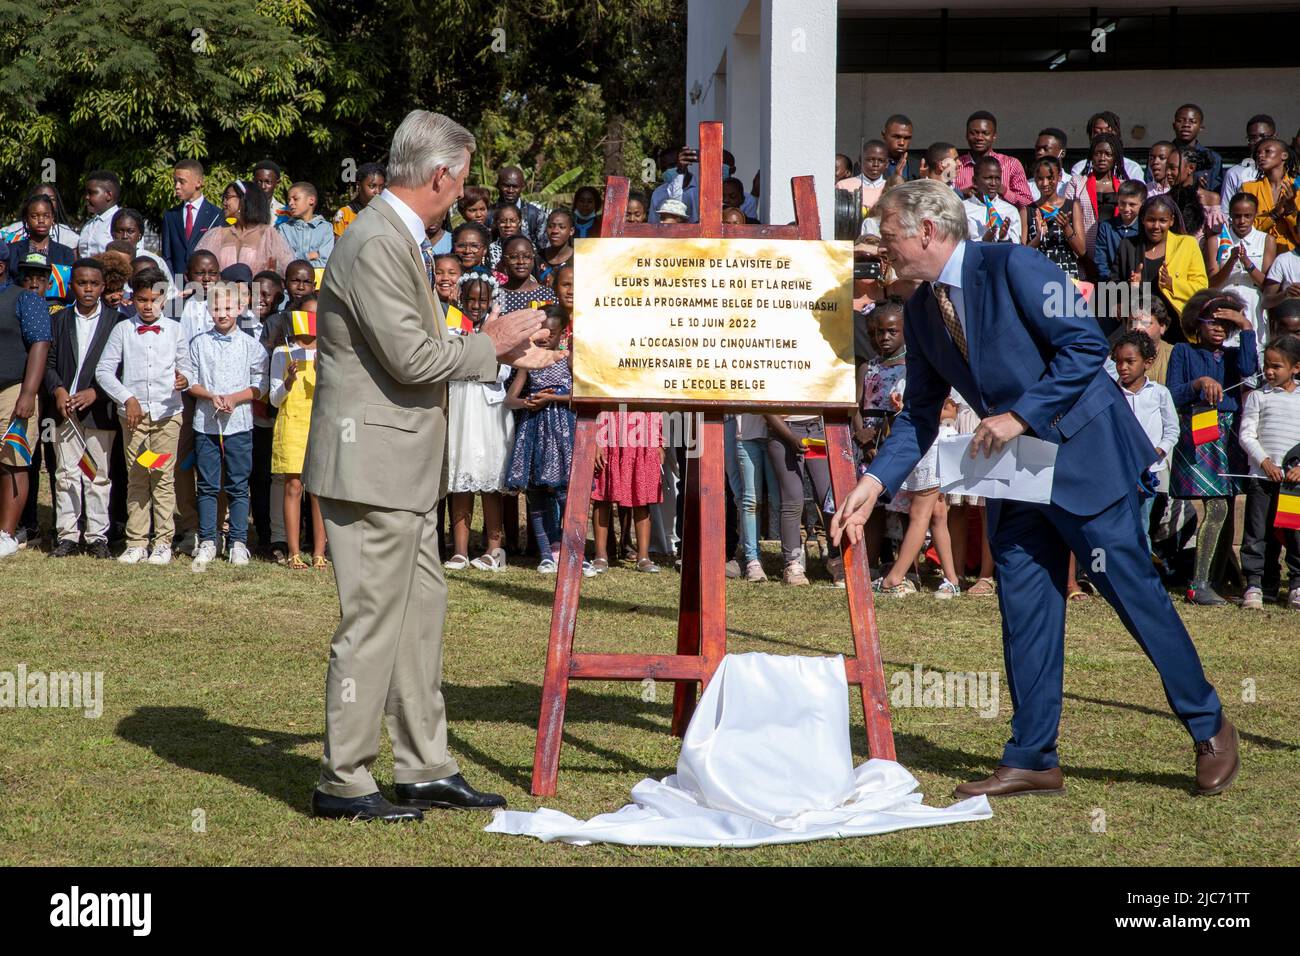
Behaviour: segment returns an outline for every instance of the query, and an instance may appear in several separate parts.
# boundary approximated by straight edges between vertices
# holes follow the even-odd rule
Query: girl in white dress
[[[507,566],[503,546],[502,495],[505,470],[513,442],[514,416],[504,403],[509,366],[499,366],[497,379],[487,382],[451,381],[448,393],[448,472],[454,554],[443,566],[448,570],[460,570],[470,566],[480,570],[501,571]],[[452,335],[477,331],[491,308],[499,287],[491,274],[469,273],[459,279],[459,307],[447,306],[447,322]],[[468,557],[470,528],[475,493],[481,496],[484,519],[485,552],[471,562]]]
[[[1257,210],[1257,199],[1252,195],[1242,193],[1229,204],[1229,217],[1218,232],[1207,231],[1203,244],[1210,287],[1236,293],[1246,304],[1245,313],[1254,326],[1261,355],[1268,339],[1268,328],[1261,300],[1261,289],[1277,252],[1276,243],[1273,237],[1254,227]],[[1236,330],[1224,342],[1224,347],[1238,346],[1240,331]]]

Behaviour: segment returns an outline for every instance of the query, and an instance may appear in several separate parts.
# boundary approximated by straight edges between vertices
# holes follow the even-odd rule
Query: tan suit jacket
[[[361,211],[335,247],[319,291],[317,319],[317,378],[302,482],[307,491],[320,497],[418,513],[428,512],[445,493],[447,381],[495,379],[498,367],[493,343],[484,335],[452,336],[446,328],[443,308],[430,286],[420,251],[398,214],[387,201],[377,198]]]

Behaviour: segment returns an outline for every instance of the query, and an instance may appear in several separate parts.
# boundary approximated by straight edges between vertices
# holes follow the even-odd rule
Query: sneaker
[[[99,560],[110,560],[112,556],[109,546],[106,540],[100,540],[89,543],[85,548],[92,558]]]
[[[918,593],[918,589],[915,583],[910,579],[906,577],[897,585],[886,587],[882,584],[883,578],[873,579],[873,591],[881,595],[899,598]]]
[[[143,547],[128,547],[117,559],[120,563],[129,564],[137,564],[148,559],[148,550]]]
[[[742,571],[738,560],[734,558],[726,562],[725,569],[725,577],[728,579],[739,579],[742,575]]]
[[[148,559],[148,563],[152,565],[168,565],[172,562],[173,553],[171,548],[165,544],[155,546]]]
[[[787,563],[783,571],[783,583],[792,586],[801,586],[809,584],[801,562],[796,560]]]
[[[582,564],[582,573],[584,577],[593,577],[601,573],[593,566],[592,561],[584,560]]]
[[[1263,609],[1263,593],[1262,588],[1255,586],[1250,586],[1246,590],[1243,596],[1242,609]]]
[[[844,564],[842,557],[836,557],[827,560],[826,565],[834,586],[841,589],[846,588]]]
[[[73,539],[64,539],[59,541],[55,548],[50,552],[49,557],[54,558],[65,558],[73,556],[77,554],[79,550],[79,546],[77,541]]]
[[[17,542],[14,537],[5,532],[0,531],[0,558],[8,557],[16,553],[19,549]]]
[[[1291,609],[1296,610],[1300,610],[1300,586],[1289,590],[1287,598],[1287,606]]]
[[[228,555],[229,562],[234,566],[247,566],[250,561],[250,554],[248,549],[246,543],[238,541],[232,541],[229,546]]]
[[[1209,586],[1208,582],[1192,582],[1187,592],[1186,599],[1188,603],[1204,606],[1221,606],[1227,604],[1226,600],[1215,592],[1213,588]]]
[[[762,565],[758,560],[747,562],[745,570],[745,577],[748,582],[755,583],[764,582],[768,580]]]
[[[550,558],[542,559],[537,567],[537,573],[545,575],[556,574],[559,569],[554,559]]]
[[[944,578],[934,594],[935,598],[942,600],[950,599],[960,595],[961,591],[960,586]]]
[[[197,533],[188,533],[178,537],[174,545],[174,551],[180,554],[193,557],[195,555],[199,545]]]
[[[210,564],[216,557],[216,545],[215,541],[203,541],[195,551],[194,557],[191,566],[192,571],[196,572],[205,572]]]

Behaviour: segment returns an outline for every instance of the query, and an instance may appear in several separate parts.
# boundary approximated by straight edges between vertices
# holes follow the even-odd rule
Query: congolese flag
[[[56,264],[52,264],[50,285],[45,294],[46,299],[65,299],[69,293],[71,277],[71,266]]]
[[[1192,409],[1191,422],[1191,432],[1194,445],[1198,446],[1215,441],[1220,438],[1220,431],[1217,407],[1197,403]]]
[[[32,459],[31,448],[28,441],[26,421],[22,419],[14,419],[8,426],[0,440],[0,444],[13,448],[26,465],[30,465]]]

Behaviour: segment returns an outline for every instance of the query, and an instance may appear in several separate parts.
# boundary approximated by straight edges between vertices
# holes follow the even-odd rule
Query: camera
[[[883,278],[884,272],[884,265],[881,256],[864,256],[854,258],[854,271],[853,276],[855,280],[879,280]]]

